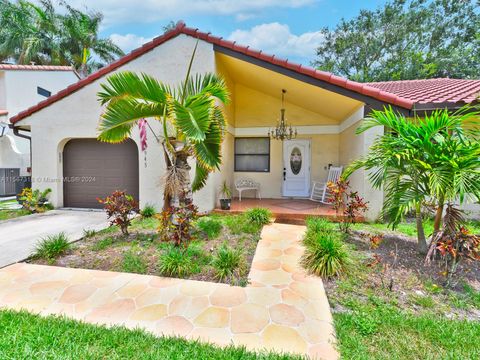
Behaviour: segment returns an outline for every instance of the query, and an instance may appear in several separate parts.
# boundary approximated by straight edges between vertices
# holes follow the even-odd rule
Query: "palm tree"
[[[103,17],[101,13],[93,12],[85,13],[73,8],[64,1],[59,2],[66,10],[65,15],[57,12],[51,0],[41,0],[38,5],[22,0],[15,3],[8,0],[0,0],[0,61],[13,60],[19,64],[28,64],[32,62],[48,65],[73,65],[79,71],[82,76],[86,76],[88,72],[104,65],[92,59],[96,58],[103,62],[111,62],[118,56],[123,55],[123,51],[109,39],[103,39],[98,36],[99,28]]]
[[[43,64],[68,64],[68,60],[61,56],[59,45],[60,32],[59,28],[61,24],[60,19],[55,10],[50,0],[41,0],[39,6],[26,1],[21,0],[16,3],[12,3],[7,0],[0,0],[0,58],[4,60],[14,60],[20,64],[28,64],[32,62]]]
[[[98,37],[99,28],[104,16],[98,12],[84,13],[71,7],[67,3],[63,2],[67,10],[67,14],[62,19],[63,29],[64,35],[61,42],[61,45],[65,52],[70,54],[70,58],[73,64],[82,76],[86,76],[90,70],[89,67],[100,67],[101,65],[92,61],[92,55],[94,54],[101,60],[108,63],[113,61],[116,57],[124,55],[123,51],[109,39],[102,39]]]
[[[412,119],[408,119],[389,108],[384,111],[373,111],[370,117],[366,118],[357,130],[357,135],[379,125],[385,128],[385,134],[375,140],[367,155],[353,162],[347,169],[344,176],[348,178],[356,169],[363,168],[369,171],[369,179],[375,188],[384,188],[385,196],[383,216],[394,229],[409,210],[415,211],[418,239],[418,249],[420,253],[426,253],[428,246],[423,228],[422,204],[427,200],[434,199],[436,206],[434,233],[440,229],[443,209],[445,202],[457,201],[461,203],[473,199],[480,200],[480,144],[476,141],[480,134],[477,127],[472,126],[472,119],[479,114],[468,108],[451,115],[447,110],[436,111],[422,118],[417,116]]]
[[[221,161],[221,144],[223,140],[225,125],[225,119],[220,102],[226,104],[229,100],[229,92],[223,79],[215,74],[207,73],[203,75],[190,76],[190,71],[194,57],[193,55],[184,81],[177,87],[173,88],[146,74],[139,75],[132,72],[119,72],[107,78],[106,84],[102,84],[103,91],[98,93],[99,100],[106,106],[99,125],[99,140],[117,144],[129,137],[134,126],[145,119],[152,119],[161,123],[163,129],[162,142],[167,170],[164,191],[164,210],[171,208],[176,209],[192,203],[192,192],[201,189],[205,184],[209,173],[219,168]],[[192,157],[196,160],[196,168],[194,180],[190,182],[188,159]]]

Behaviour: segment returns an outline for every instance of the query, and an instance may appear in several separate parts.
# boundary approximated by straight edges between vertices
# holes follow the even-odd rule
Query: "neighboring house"
[[[54,94],[69,85],[79,80],[78,76],[72,67],[64,66],[15,65],[0,63],[0,123],[9,124],[9,118],[17,114],[23,110]],[[1,169],[16,169],[14,173],[18,172],[20,176],[28,176],[30,169],[30,142],[28,139],[16,136],[12,131],[8,131],[5,135],[0,137],[0,196],[2,196],[3,184],[6,180]],[[23,134],[28,136],[28,132]],[[5,124],[1,127],[5,128]],[[8,195],[12,195],[10,191]]]
[[[284,60],[185,26],[181,22],[175,28],[122,58],[46,100],[10,119],[16,127],[32,131],[33,162],[32,173],[37,188],[53,188],[51,200],[55,206],[78,207],[99,207],[96,198],[107,194],[116,189],[124,189],[138,197],[142,207],[149,202],[158,206],[162,203],[162,191],[158,185],[165,173],[162,148],[149,133],[149,145],[146,155],[140,152],[138,129],[133,130],[132,139],[117,145],[96,142],[97,128],[102,110],[96,95],[108,75],[118,71],[128,70],[147,73],[168,84],[177,84],[183,79],[195,45],[199,41],[193,66],[193,73],[216,72],[223,75],[231,93],[231,102],[225,109],[228,121],[228,127],[223,149],[223,164],[220,171],[211,174],[206,186],[194,195],[194,200],[201,210],[208,211],[216,206],[219,188],[224,179],[231,185],[238,179],[247,177],[260,183],[263,198],[308,197],[312,180],[325,180],[329,165],[345,165],[366,152],[376,136],[383,132],[379,127],[356,137],[355,130],[359,122],[372,109],[381,109],[389,105],[408,116],[418,111],[429,111],[438,107],[455,109],[474,99],[473,94],[480,91],[480,81],[444,79],[387,83],[362,84]],[[297,127],[299,135],[295,140],[282,142],[268,139],[267,132],[275,126],[280,114],[280,98],[282,89],[286,89],[286,115],[288,122]],[[377,217],[383,202],[383,193],[372,189],[365,173],[359,170],[351,179],[352,184],[370,203],[369,218]],[[290,165],[291,153],[302,160],[302,166],[293,169]],[[158,131],[158,124],[151,120],[152,125]]]

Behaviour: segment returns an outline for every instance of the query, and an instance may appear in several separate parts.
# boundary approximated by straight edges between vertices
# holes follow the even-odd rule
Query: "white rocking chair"
[[[335,167],[333,166],[329,168],[329,170],[326,182],[320,182],[314,181],[312,185],[310,200],[320,202],[326,204],[328,203],[328,188],[327,184],[330,182],[334,183],[338,181],[343,171],[343,167],[341,166]]]

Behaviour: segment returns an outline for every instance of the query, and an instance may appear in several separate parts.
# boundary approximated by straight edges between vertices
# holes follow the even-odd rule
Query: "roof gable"
[[[185,23],[180,21],[175,28],[156,38],[94,73],[41,102],[16,115],[9,120],[13,123],[17,122],[77,91],[89,84],[148,52],[160,45],[179,35],[183,34],[197,38],[214,45],[217,51],[229,52],[234,53],[272,65],[276,69],[283,69],[300,75],[303,80],[313,79],[318,83],[329,84],[332,91],[341,88],[359,94],[367,98],[393,105],[401,109],[412,110],[416,101],[399,93],[389,91],[374,83],[369,84],[356,82],[322,71],[277,57],[236,43],[195,29],[186,27]]]

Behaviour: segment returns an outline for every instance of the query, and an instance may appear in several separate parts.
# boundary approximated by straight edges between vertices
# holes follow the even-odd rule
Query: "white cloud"
[[[256,17],[257,17],[257,15],[252,13],[239,13],[235,15],[235,19],[240,22],[252,19]]]
[[[110,35],[110,39],[117,45],[126,53],[132,50],[137,48],[151,40],[151,38],[147,38],[133,34],[129,33],[124,35],[118,34],[114,34]]]
[[[105,17],[105,25],[141,22],[150,22],[164,20],[174,20],[186,15],[234,15],[241,18],[247,14],[249,15],[262,10],[275,7],[292,8],[296,8],[312,4],[320,0],[207,0],[143,0],[139,1],[125,0],[69,0],[69,5],[79,8],[87,8],[101,11]]]
[[[298,35],[292,34],[288,25],[278,23],[278,22],[263,24],[252,27],[250,30],[236,30],[230,35],[229,39],[237,42],[243,45],[248,45],[256,49],[269,53],[284,57],[294,57],[314,59],[315,54],[315,50],[319,45],[322,40],[322,36],[320,32],[308,32]]]

